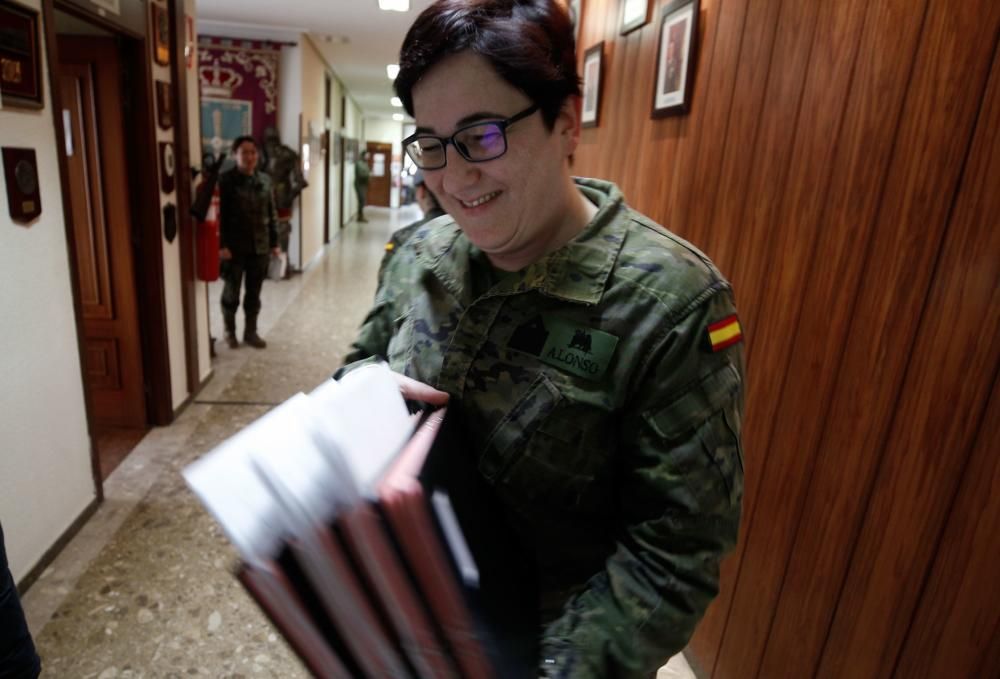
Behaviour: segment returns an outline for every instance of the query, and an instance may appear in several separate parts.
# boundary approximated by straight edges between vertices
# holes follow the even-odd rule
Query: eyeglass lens
[[[497,158],[506,151],[506,141],[503,127],[496,123],[484,123],[459,130],[453,137],[453,143],[460,154],[469,161],[483,161]],[[434,168],[444,166],[446,159],[445,144],[435,138],[419,138],[407,146],[407,152],[418,166],[424,168]]]

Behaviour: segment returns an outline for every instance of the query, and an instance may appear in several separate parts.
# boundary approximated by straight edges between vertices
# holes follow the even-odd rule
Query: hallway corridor
[[[195,676],[220,677],[261,676],[289,678],[307,675],[232,575],[236,555],[219,529],[186,487],[178,471],[294,392],[310,390],[334,372],[373,298],[377,269],[388,234],[420,216],[415,207],[392,210],[368,207],[369,224],[350,224],[305,274],[264,286],[260,325],[269,347],[261,352],[245,346],[230,351],[221,340],[217,283],[210,287],[213,333],[217,339],[213,379],[172,426],[153,430],[105,483],[105,503],[28,592],[24,602],[44,668],[43,677],[75,679]]]
[[[222,342],[217,283],[210,287],[213,334],[216,338],[215,377],[172,426],[153,429],[105,483],[105,503],[26,594],[24,604],[44,667],[43,677],[81,679],[137,679],[141,677],[306,677],[306,672],[231,574],[237,557],[218,527],[186,487],[178,471],[293,393],[310,390],[336,370],[373,298],[377,270],[388,234],[420,216],[415,206],[395,210],[368,207],[368,224],[350,224],[305,274],[264,286],[260,325],[269,348],[260,352],[244,346],[231,350]],[[693,677],[680,657],[659,677]]]

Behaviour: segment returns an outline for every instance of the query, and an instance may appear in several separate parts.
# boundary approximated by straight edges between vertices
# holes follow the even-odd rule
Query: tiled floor
[[[395,211],[368,208],[369,224],[349,226],[306,273],[285,281],[265,283],[259,327],[270,346],[260,351],[243,346],[234,351],[217,341],[213,379],[173,426],[153,429],[105,482],[105,503],[25,596],[24,604],[44,666],[43,678],[117,679],[194,676],[217,677],[304,677],[304,670],[231,575],[236,556],[216,526],[185,487],[178,470],[269,409],[299,391],[307,391],[333,373],[373,298],[375,275],[388,233],[419,216],[413,207]],[[659,679],[688,679],[694,677],[680,655],[658,673]],[[221,318],[216,307],[221,285],[211,285],[212,333],[221,338]]]

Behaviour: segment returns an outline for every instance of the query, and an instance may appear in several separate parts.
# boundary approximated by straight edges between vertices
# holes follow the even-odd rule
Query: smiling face
[[[569,240],[587,223],[580,221],[580,195],[572,181],[567,162],[579,139],[579,98],[568,99],[550,132],[538,112],[512,124],[507,130],[507,152],[490,162],[469,163],[448,144],[445,168],[424,171],[425,181],[446,211],[451,214],[470,241],[486,253],[495,266],[508,270],[520,269]],[[480,120],[506,119],[533,105],[528,96],[502,79],[485,59],[470,51],[448,56],[429,69],[413,89],[413,107],[418,132],[448,137],[458,128]]]

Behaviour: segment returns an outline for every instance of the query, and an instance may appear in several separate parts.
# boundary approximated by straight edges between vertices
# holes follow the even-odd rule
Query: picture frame
[[[639,28],[648,22],[649,8],[649,0],[621,0],[620,27],[620,35],[625,35]]]
[[[690,110],[697,53],[698,25],[700,0],[676,0],[665,6],[661,15],[659,42],[653,98],[652,117],[656,118],[686,113]]]
[[[170,83],[158,79],[155,83],[157,108],[157,121],[160,128],[167,131],[173,127],[173,109]]]
[[[601,89],[603,74],[603,64],[604,40],[586,49],[583,59],[583,99],[581,111],[581,125],[585,128],[597,127],[599,123],[599,117],[601,98]]]
[[[166,7],[156,2],[150,2],[150,8],[151,24],[150,35],[155,63],[169,67],[171,54],[170,43],[169,16]]]
[[[39,12],[7,0],[0,0],[0,92],[2,96],[2,105],[6,108],[40,109],[44,107],[40,55],[39,26]]]

